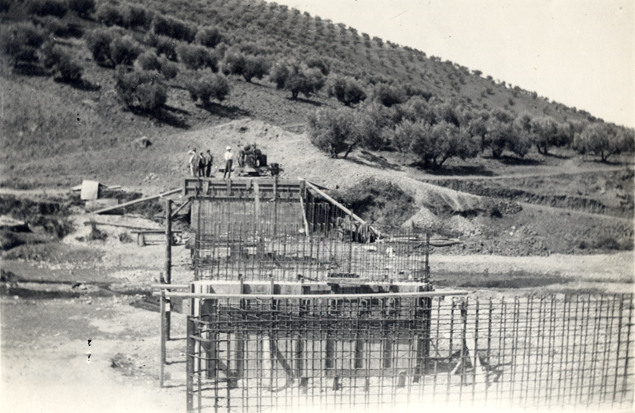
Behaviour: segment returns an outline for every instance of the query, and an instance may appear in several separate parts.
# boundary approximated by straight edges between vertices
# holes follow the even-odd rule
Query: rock
[[[134,141],[134,145],[139,148],[144,149],[152,145],[152,143],[148,137],[144,136]]]

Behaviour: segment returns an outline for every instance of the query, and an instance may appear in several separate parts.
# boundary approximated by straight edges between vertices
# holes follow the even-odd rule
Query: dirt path
[[[560,166],[553,167],[545,166],[544,171],[536,172],[504,174],[492,176],[480,175],[447,175],[449,176],[427,174],[417,175],[415,179],[419,179],[423,181],[436,180],[457,180],[461,181],[476,180],[492,180],[507,179],[522,178],[545,177],[563,175],[574,175],[601,172],[613,172],[620,171],[633,165],[622,165],[624,166],[584,168],[577,166],[573,168],[568,168]]]

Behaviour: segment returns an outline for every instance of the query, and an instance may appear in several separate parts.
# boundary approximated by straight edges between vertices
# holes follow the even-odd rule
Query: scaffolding
[[[185,180],[184,196],[191,200],[191,229],[193,233],[192,254],[195,280],[274,280],[279,281],[355,279],[361,282],[373,281],[428,282],[429,235],[413,229],[399,229],[381,233],[315,186],[302,180],[260,179],[231,180]]]
[[[372,227],[314,185],[302,180],[260,179],[187,179],[182,192],[191,205],[193,281],[182,285],[159,284],[161,300],[161,382],[169,337],[169,299],[185,299],[186,331],[186,404],[188,412],[205,411],[245,412],[315,410],[415,409],[421,407],[528,408],[586,406],[633,408],[633,296],[628,294],[609,297],[580,296],[538,297],[508,301],[468,299],[463,291],[435,291],[430,283],[429,258],[430,235],[412,229],[382,230]]]

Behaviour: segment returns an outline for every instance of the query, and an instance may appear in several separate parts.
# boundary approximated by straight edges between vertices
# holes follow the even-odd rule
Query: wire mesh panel
[[[311,226],[284,224],[257,224],[238,223],[234,224],[216,223],[208,226],[205,231],[198,235],[193,259],[196,280],[238,280],[239,276],[246,280],[297,280],[299,275],[302,279],[322,281],[331,278],[355,278],[374,281],[427,281],[427,245],[425,233],[406,230],[387,235],[380,240],[370,243],[358,242],[340,227],[323,225]]]
[[[493,300],[433,297],[425,293],[321,296],[278,296],[271,298],[228,296],[201,300],[198,316],[188,318],[187,411],[253,411],[342,410],[390,408],[397,410],[450,405],[477,408],[556,408],[582,406],[633,408],[633,296],[629,295],[605,297],[571,296]]]

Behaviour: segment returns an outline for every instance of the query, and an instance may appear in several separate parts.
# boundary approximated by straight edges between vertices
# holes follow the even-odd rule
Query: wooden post
[[[172,233],[171,216],[172,202],[169,198],[166,201],[166,236],[165,279],[167,284],[171,284],[171,255]],[[171,304],[168,298],[165,315],[166,321],[166,339],[170,341],[171,313]]]
[[[306,237],[308,238],[310,237],[309,230],[308,222],[307,220],[305,207],[304,203],[303,198],[304,197],[300,196],[300,203],[302,212],[302,216],[304,225],[305,233]]]
[[[160,379],[160,387],[162,388],[164,384],[164,368],[166,357],[166,338],[165,333],[166,329],[165,306],[165,290],[161,290],[160,305],[161,321],[160,330],[160,373],[159,371]]]
[[[172,216],[171,212],[172,206],[172,200],[168,199],[166,201],[166,233],[165,231],[166,239],[166,253],[165,266],[166,282],[171,285],[171,255],[172,233]]]

